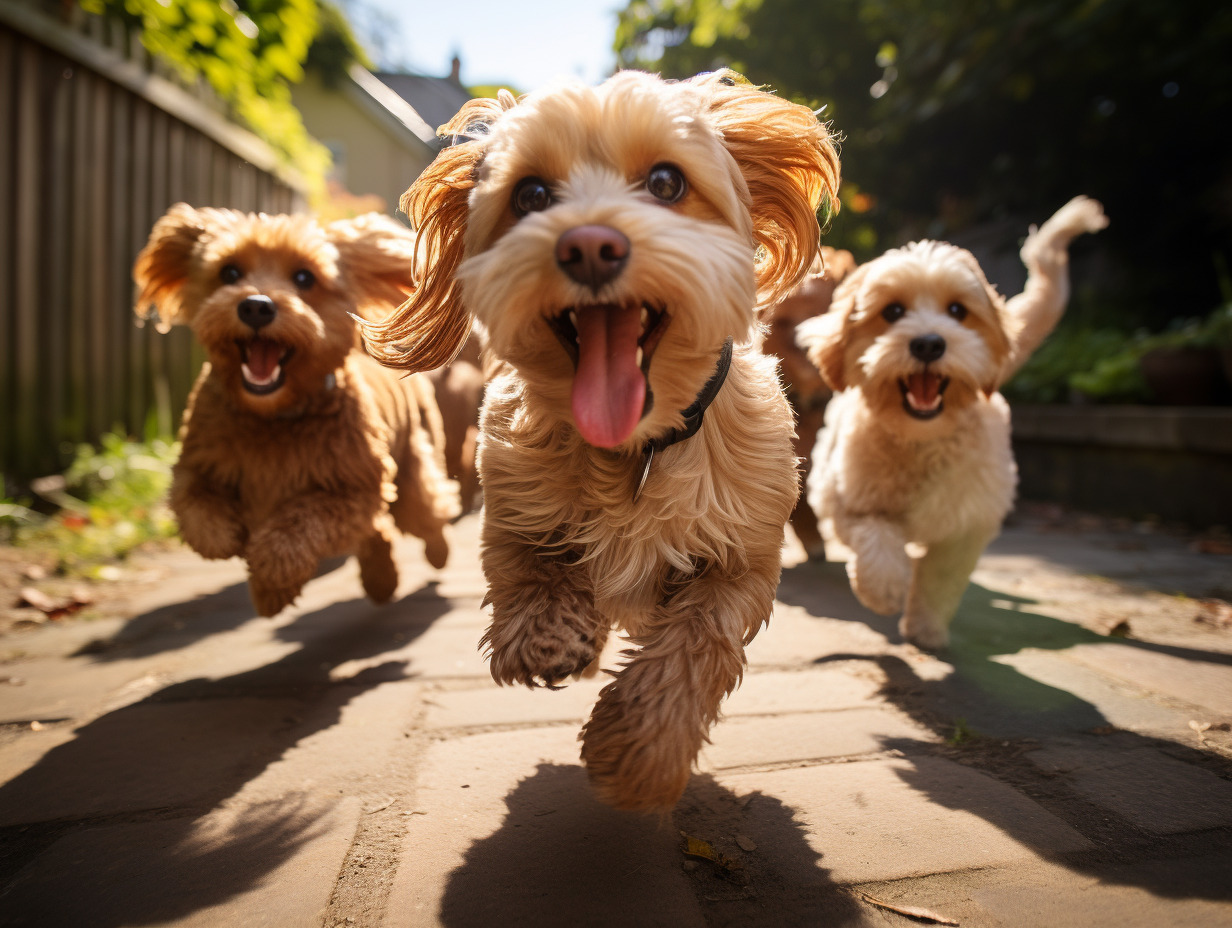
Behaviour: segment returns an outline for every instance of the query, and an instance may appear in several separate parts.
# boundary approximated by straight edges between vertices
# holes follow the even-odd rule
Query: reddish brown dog
[[[322,226],[307,217],[244,213],[176,204],[156,224],[134,267],[138,315],[157,313],[161,326],[186,323],[209,354],[182,421],[182,454],[174,469],[170,500],[184,541],[205,558],[243,557],[248,563],[250,593],[259,615],[274,615],[294,601],[323,558],[353,554],[358,558],[364,591],[377,603],[393,597],[399,579],[391,550],[396,528],[424,539],[429,563],[443,567],[448,553],[443,526],[459,512],[457,484],[444,474],[442,425],[430,382],[420,375],[405,378],[385,369],[359,350],[353,313],[374,319],[400,302],[412,288],[413,235],[391,219],[372,215]]]

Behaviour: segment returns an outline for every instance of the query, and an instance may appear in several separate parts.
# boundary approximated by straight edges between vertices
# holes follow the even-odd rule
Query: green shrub
[[[1151,350],[1188,347],[1207,348],[1232,348],[1232,301],[1202,318],[1178,319],[1163,332],[1151,333],[1145,330],[1129,333],[1120,330],[1062,326],[1047,339],[1002,391],[1012,401],[1039,403],[1065,402],[1078,396],[1100,402],[1146,402],[1152,398],[1139,366],[1140,359]]]
[[[175,536],[176,524],[166,503],[172,468],[180,450],[177,443],[162,439],[140,442],[129,441],[124,435],[113,433],[103,436],[99,448],[82,444],[62,478],[46,478],[35,483],[36,493],[59,508],[49,516],[36,516],[27,508],[22,519],[15,520],[9,535],[13,544],[53,552],[62,571],[80,573],[101,562],[122,557],[144,542]]]

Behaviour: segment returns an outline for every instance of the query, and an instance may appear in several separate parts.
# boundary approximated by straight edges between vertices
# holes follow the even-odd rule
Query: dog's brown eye
[[[311,288],[315,282],[315,277],[313,273],[306,269],[299,269],[293,273],[291,279],[297,288],[304,290]]]
[[[968,310],[961,303],[953,302],[947,308],[948,315],[961,322],[967,316]]]
[[[551,205],[552,199],[551,192],[545,181],[537,177],[528,177],[519,181],[513,191],[512,204],[515,213],[520,217],[532,212],[543,211]]]
[[[899,303],[892,303],[883,308],[881,315],[886,321],[891,323],[895,322],[905,314],[905,307]]]
[[[687,185],[684,176],[678,168],[670,164],[660,164],[653,167],[649,172],[646,179],[646,189],[658,199],[666,203],[673,203],[680,199],[686,191]]]
[[[242,275],[242,271],[237,265],[231,264],[227,264],[222,267],[219,273],[219,277],[224,284],[232,284],[238,281]]]

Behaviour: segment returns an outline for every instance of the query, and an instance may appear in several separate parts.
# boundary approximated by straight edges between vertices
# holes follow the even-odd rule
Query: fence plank
[[[14,294],[11,310],[14,315],[14,363],[16,401],[14,405],[15,455],[17,466],[33,474],[43,469],[51,436],[45,425],[47,417],[40,389],[38,313],[38,237],[42,212],[39,200],[41,155],[39,113],[39,68],[41,56],[37,48],[26,46],[21,49],[18,66],[16,131],[14,138],[16,165],[14,260]]]
[[[15,215],[14,161],[15,143],[0,144],[0,306],[13,306],[15,298],[13,287],[13,224],[3,218]],[[0,133],[11,140],[16,140],[17,41],[13,33],[0,29]],[[15,317],[11,312],[0,313],[0,409],[10,423],[15,419],[16,399],[14,376],[14,354],[16,347]],[[15,437],[11,428],[0,428],[0,474],[8,470],[15,453]]]
[[[131,266],[156,219],[175,201],[281,213],[304,204],[293,174],[276,167],[272,153],[254,138],[150,70],[138,43],[100,43],[41,13],[36,5],[0,5],[0,129],[10,141],[0,146],[0,409],[0,468],[5,476],[26,479],[60,469],[67,461],[66,447],[120,425],[137,435],[152,418],[163,431],[173,429],[204,355],[183,326],[169,336],[133,324]]]

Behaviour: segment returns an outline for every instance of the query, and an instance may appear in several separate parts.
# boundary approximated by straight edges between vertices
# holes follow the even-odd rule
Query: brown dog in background
[[[798,325],[828,311],[836,287],[857,265],[850,251],[821,246],[807,276],[797,289],[771,309],[764,321],[769,326],[761,348],[765,353],[779,358],[782,384],[796,420],[795,454],[798,459],[802,485],[810,471],[816,437],[824,422],[825,407],[832,394],[817,368],[796,340]],[[802,489],[788,521],[810,560],[825,560],[825,546],[815,513],[807,503],[806,494]]]
[[[442,529],[458,512],[458,486],[443,473],[443,430],[430,382],[421,375],[404,378],[382,367],[359,349],[353,313],[375,319],[403,300],[412,287],[414,235],[393,220],[375,214],[324,226],[301,216],[254,214],[176,204],[156,224],[134,267],[139,316],[157,314],[162,329],[186,323],[209,355],[191,395],[180,432],[182,452],[172,474],[171,505],[186,543],[205,558],[243,557],[248,564],[250,593],[259,615],[274,615],[294,601],[325,557],[355,554],[364,590],[376,603],[390,600],[399,578],[391,551],[396,529],[422,537],[430,564],[443,567],[449,549]]]
[[[427,373],[433,385],[444,429],[444,457],[448,476],[459,484],[462,513],[469,512],[475,507],[479,490],[477,455],[480,415],[487,377],[482,352],[483,336],[481,327],[476,325],[457,356],[450,363]]]

